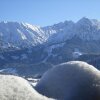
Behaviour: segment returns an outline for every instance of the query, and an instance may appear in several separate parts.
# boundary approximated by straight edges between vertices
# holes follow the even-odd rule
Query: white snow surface
[[[24,79],[20,77],[9,75],[0,75],[0,100],[53,100],[48,98],[44,96],[43,96],[40,94],[34,89],[33,90],[32,86],[28,83],[29,82]]]
[[[31,78],[27,78],[27,79],[29,82],[33,87],[36,86],[36,85],[39,81],[40,79]]]
[[[100,100],[100,71],[96,69],[96,68],[91,65],[88,64],[84,62],[78,61],[72,61],[70,62],[64,63],[56,66],[52,68],[52,69],[45,73],[41,80],[39,82],[36,86],[36,90],[40,92],[40,93],[49,97],[52,97],[59,100]]]

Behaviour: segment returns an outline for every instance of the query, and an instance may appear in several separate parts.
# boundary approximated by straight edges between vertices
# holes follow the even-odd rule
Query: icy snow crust
[[[26,80],[20,77],[9,75],[0,75],[0,100],[52,100],[46,97],[41,95],[32,88]]]
[[[40,92],[40,93],[49,97],[51,97],[55,98],[59,100],[100,100],[100,71],[99,71],[91,65],[88,64],[84,62],[78,61],[72,61],[70,62],[69,62],[58,65],[47,72],[46,72],[42,78],[36,86],[36,90]]]

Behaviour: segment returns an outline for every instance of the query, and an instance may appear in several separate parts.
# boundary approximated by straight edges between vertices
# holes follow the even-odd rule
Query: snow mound
[[[26,80],[20,77],[9,75],[0,75],[0,100],[51,100],[41,95],[34,90],[29,84]]]
[[[72,61],[58,65],[47,72],[46,72],[42,78],[36,86],[37,87],[35,87],[38,92],[49,97],[51,97],[60,100],[100,100],[100,71],[99,71],[94,67],[93,66],[88,64],[84,62],[78,61]]]

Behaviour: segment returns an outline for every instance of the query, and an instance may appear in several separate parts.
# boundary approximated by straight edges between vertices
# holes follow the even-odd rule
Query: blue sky
[[[63,21],[67,20],[71,20],[76,21],[83,17],[86,17],[100,20],[100,0],[0,0],[0,21],[14,21],[23,22],[27,22],[31,24],[42,26],[50,25]]]

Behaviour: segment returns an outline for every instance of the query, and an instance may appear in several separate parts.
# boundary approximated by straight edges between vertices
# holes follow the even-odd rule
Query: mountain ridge
[[[70,21],[60,22],[60,23],[49,26],[44,27],[36,26],[27,23],[11,22],[3,22],[5,21],[0,22],[0,39],[1,43],[2,41],[6,43],[7,44],[8,42],[8,47],[11,44],[19,47],[21,46],[25,47],[30,46],[35,46],[41,44],[47,43],[48,44],[58,43],[71,39],[76,36],[83,40],[99,40],[100,38],[100,22],[95,19],[90,19],[83,17],[83,18],[76,22]]]

